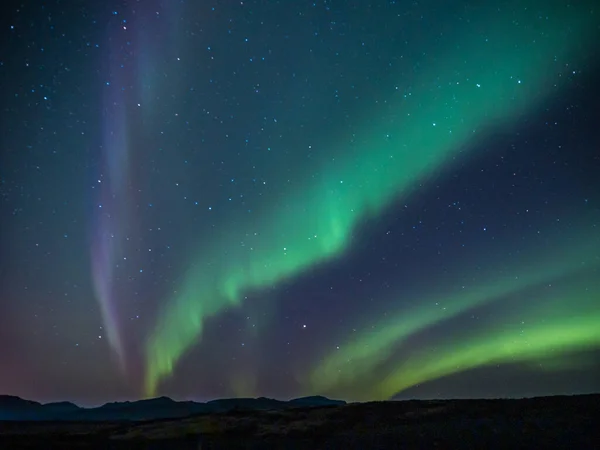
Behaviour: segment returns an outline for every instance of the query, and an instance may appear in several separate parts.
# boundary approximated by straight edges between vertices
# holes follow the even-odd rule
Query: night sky
[[[3,7],[0,37],[0,392],[41,401],[70,400],[85,405],[160,395],[197,400],[236,396],[292,397],[319,394],[350,400],[401,398],[496,397],[578,393],[600,391],[600,10],[594,1],[515,0],[333,1],[260,0],[248,1],[166,0],[96,1],[48,0]]]

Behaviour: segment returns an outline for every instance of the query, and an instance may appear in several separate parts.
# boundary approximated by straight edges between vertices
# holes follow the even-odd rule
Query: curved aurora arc
[[[377,384],[368,398],[388,399],[399,392],[412,386],[449,375],[492,364],[506,363],[510,364],[539,361],[541,370],[547,363],[549,371],[566,365],[559,365],[557,360],[575,352],[600,348],[600,312],[597,305],[600,300],[598,285],[596,289],[593,293],[581,288],[572,290],[562,298],[551,298],[546,301],[554,307],[553,314],[548,315],[547,304],[518,318],[513,318],[512,323],[494,327],[472,336],[463,337],[448,344],[443,342],[426,354],[411,355],[396,367],[394,371]],[[523,322],[535,324],[524,330],[518,329]],[[575,296],[579,310],[572,311]]]
[[[365,332],[351,334],[338,349],[324,356],[323,362],[313,369],[306,384],[310,390],[324,393],[352,395],[356,399],[387,399],[405,389],[443,376],[494,363],[524,361],[538,357],[561,357],[575,350],[600,347],[600,331],[597,325],[600,321],[600,282],[592,286],[568,285],[567,290],[559,286],[585,272],[600,271],[600,234],[595,226],[580,226],[576,228],[578,239],[575,243],[552,235],[547,241],[557,243],[548,250],[531,249],[491,263],[479,262],[478,267],[487,267],[484,275],[473,269],[462,268],[463,273],[451,278],[462,280],[472,278],[474,273],[478,273],[478,281],[456,293],[450,286],[444,289],[453,292],[445,295],[422,293],[416,307],[404,308],[387,315],[385,321],[372,320],[374,326],[366,328]],[[534,296],[542,306],[533,311],[528,305],[514,309],[519,312],[518,319],[511,317],[473,336],[452,336],[445,334],[443,342],[420,344],[418,355],[413,355],[410,348],[402,347],[412,338],[418,339],[419,334],[451,320],[467,316],[483,306],[501,302],[514,295],[527,299]],[[520,325],[524,321],[528,324],[523,334],[514,331],[514,324]],[[539,292],[543,286],[556,286],[549,292]],[[402,358],[396,358],[399,348],[403,348]],[[584,311],[572,308],[574,304],[584,307]],[[574,292],[578,301],[573,303]],[[563,326],[560,319],[569,324]]]
[[[549,7],[546,3],[533,2],[531,9],[521,5],[517,12],[482,9],[481,20],[468,23],[446,49],[422,62],[411,75],[415,78],[398,80],[405,86],[412,86],[411,95],[398,101],[390,99],[394,112],[394,119],[358,134],[359,150],[323,164],[319,171],[324,174],[322,179],[287,193],[286,201],[275,206],[266,214],[253,218],[251,223],[234,224],[222,231],[222,237],[200,247],[196,258],[185,277],[177,295],[168,302],[147,342],[145,391],[149,397],[155,394],[161,381],[172,373],[179,358],[200,339],[205,320],[239,304],[244,291],[266,287],[298,274],[310,266],[340,255],[348,248],[353,231],[359,223],[379,213],[419,181],[438,170],[458,155],[464,146],[473,143],[481,130],[510,124],[517,117],[534,108],[560,85],[567,64],[572,65],[584,57],[593,40],[588,39],[594,28],[593,15],[583,8],[569,7],[543,14]],[[482,39],[481,30],[487,30],[487,40]],[[548,15],[548,21],[538,18]]]

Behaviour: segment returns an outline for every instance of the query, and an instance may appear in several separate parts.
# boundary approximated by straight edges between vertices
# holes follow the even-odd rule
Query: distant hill
[[[82,408],[70,402],[63,402],[43,404],[13,396],[0,396],[0,420],[7,421],[132,421],[180,418],[203,413],[221,413],[235,410],[242,411],[249,411],[282,410],[294,408],[316,407],[342,405],[347,402],[339,400],[332,400],[325,397],[318,396],[298,398],[288,401],[284,401],[262,397],[258,398],[235,398],[214,400],[204,403],[188,401],[176,401],[166,397],[162,397],[131,402],[118,402],[108,403],[96,408]]]
[[[54,448],[59,449],[165,450],[170,449],[253,450],[276,448],[294,450],[365,449],[443,449],[466,448],[495,450],[506,449],[561,449],[599,450],[600,398],[599,394],[532,398],[528,399],[392,401],[361,403],[329,407],[289,407],[293,404],[322,405],[332,401],[322,397],[309,397],[286,402],[263,398],[253,399],[223,399],[207,403],[177,402],[165,397],[138,402],[112,403],[90,410],[98,414],[133,414],[137,407],[149,411],[186,411],[198,404],[207,409],[233,407],[230,411],[168,419],[135,422],[109,421],[2,422],[0,428],[0,449],[25,450]],[[25,409],[35,408],[35,403],[13,398],[7,402]]]
[[[43,404],[36,402],[22,399],[19,397],[6,395],[4,396],[0,396],[0,420],[34,420],[37,414],[41,412],[43,408]]]

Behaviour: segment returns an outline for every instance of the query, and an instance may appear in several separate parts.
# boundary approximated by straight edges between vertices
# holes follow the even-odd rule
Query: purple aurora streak
[[[107,70],[103,96],[103,138],[100,150],[100,168],[97,181],[99,193],[93,224],[93,239],[91,251],[92,265],[92,276],[96,297],[101,309],[104,328],[111,347],[118,358],[121,369],[125,372],[126,358],[120,323],[120,307],[115,286],[119,279],[117,272],[120,263],[124,263],[126,259],[125,251],[131,219],[130,209],[131,205],[129,167],[129,133],[127,118],[129,77],[128,67],[133,57],[131,42],[123,37],[127,29],[123,24],[124,20],[116,17],[108,32]]]

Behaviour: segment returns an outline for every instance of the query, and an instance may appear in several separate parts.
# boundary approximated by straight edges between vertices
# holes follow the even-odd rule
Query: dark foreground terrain
[[[0,449],[7,449],[159,449],[353,449],[436,448],[539,449],[543,448],[600,449],[600,395],[582,395],[513,400],[464,400],[381,402],[267,411],[234,411],[196,415],[184,418],[136,422],[0,422]]]

